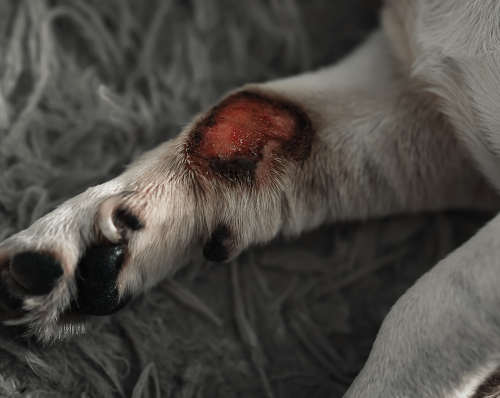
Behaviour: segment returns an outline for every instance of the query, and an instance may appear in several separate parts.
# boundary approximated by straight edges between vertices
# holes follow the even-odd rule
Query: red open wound
[[[286,101],[270,98],[260,94],[248,91],[244,91],[229,96],[216,106],[201,120],[194,126],[186,145],[186,154],[189,164],[207,175],[213,174],[224,177],[231,181],[246,179],[264,178],[280,159],[304,161],[310,153],[313,131],[309,118],[299,107]]]

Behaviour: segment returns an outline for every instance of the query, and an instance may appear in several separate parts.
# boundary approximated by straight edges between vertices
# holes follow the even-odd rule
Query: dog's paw
[[[84,331],[89,316],[112,314],[123,307],[132,297],[148,288],[183,263],[187,248],[191,247],[196,236],[194,227],[196,215],[186,186],[180,183],[152,180],[157,174],[150,169],[151,173],[138,180],[129,173],[107,183],[90,189],[65,203],[33,224],[27,229],[16,234],[0,244],[0,320],[7,324],[23,326],[27,334],[46,342]],[[148,176],[152,179],[151,183],[143,183]]]
[[[96,224],[100,204],[105,196],[120,188],[111,184],[89,190],[67,202],[35,223],[29,228],[11,237],[0,245],[0,317],[5,323],[25,326],[28,333],[46,341],[83,331],[85,324],[85,315],[114,312],[125,301],[116,288],[116,281],[125,259],[127,250],[125,244],[116,244],[105,239]]]
[[[145,154],[120,176],[104,184],[92,188],[68,201],[29,227],[0,244],[0,318],[6,323],[24,326],[28,332],[44,342],[84,331],[86,316],[111,314],[121,308],[133,296],[144,291],[185,264],[198,245],[206,258],[215,261],[229,261],[251,244],[268,241],[277,235],[284,223],[287,184],[290,198],[294,198],[289,176],[294,163],[301,163],[310,151],[311,126],[304,114],[290,104],[245,91],[228,97],[206,114],[201,116],[178,137]]]

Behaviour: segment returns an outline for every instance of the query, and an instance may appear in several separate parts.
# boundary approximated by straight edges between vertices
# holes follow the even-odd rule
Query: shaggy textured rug
[[[380,322],[398,296],[424,271],[474,232],[488,217],[467,212],[416,216],[370,222],[359,225],[336,225],[323,228],[292,242],[281,241],[245,252],[233,265],[214,265],[199,259],[115,316],[95,320],[89,334],[47,347],[20,340],[10,328],[0,327],[0,396],[15,397],[287,397],[340,397],[364,362]],[[195,113],[210,104],[226,90],[240,84],[292,74],[336,60],[357,43],[376,25],[377,1],[358,0],[262,0],[234,2],[227,0],[4,0],[0,2],[0,240],[25,227],[69,196],[117,174],[135,155],[176,134]]]

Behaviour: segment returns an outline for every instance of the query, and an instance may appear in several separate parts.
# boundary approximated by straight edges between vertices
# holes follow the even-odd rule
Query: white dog
[[[109,314],[180,267],[196,246],[211,260],[224,261],[233,258],[250,245],[269,241],[279,234],[295,235],[326,222],[369,218],[401,213],[454,208],[499,208],[495,192],[500,186],[500,0],[387,0],[382,13],[382,29],[371,36],[358,50],[337,65],[316,72],[264,84],[248,85],[229,94],[216,106],[198,117],[176,138],[147,153],[115,179],[87,190],[0,245],[1,317],[7,324],[21,324],[43,342],[83,331],[85,314]],[[368,361],[346,396],[367,398],[412,397],[493,397],[500,393],[500,245],[500,218],[495,218],[468,242],[428,272],[397,302],[383,324]]]

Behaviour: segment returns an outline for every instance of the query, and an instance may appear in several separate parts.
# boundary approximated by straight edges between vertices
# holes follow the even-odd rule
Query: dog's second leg
[[[500,396],[500,296],[498,287],[500,283],[500,270],[498,265],[500,254],[500,216],[497,216],[470,240],[442,261],[426,274],[400,298],[384,321],[366,364],[346,395],[350,398],[491,398]]]
[[[199,117],[176,138],[145,154],[124,173],[109,182],[87,190],[0,245],[0,268],[3,315],[9,322],[27,325],[30,331],[41,339],[48,340],[82,329],[78,314],[108,314],[120,308],[127,298],[145,290],[186,262],[194,247],[201,245],[207,258],[222,261],[233,258],[249,245],[268,241],[280,233],[294,235],[327,221],[361,219],[398,213],[459,207],[491,207],[493,196],[456,141],[446,121],[434,109],[433,99],[399,69],[384,34],[375,34],[358,50],[339,65],[318,72],[264,84],[247,86],[230,94],[217,105]]]

